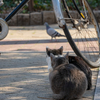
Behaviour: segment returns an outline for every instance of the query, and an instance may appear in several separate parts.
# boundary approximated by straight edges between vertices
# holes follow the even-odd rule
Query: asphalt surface
[[[0,53],[1,51],[0,60],[0,100],[43,100],[48,100],[48,98],[51,100],[52,90],[51,90],[49,81],[48,76],[49,74],[47,69],[46,56],[46,48],[47,46],[52,49],[56,48],[60,48],[62,45],[64,48],[64,54],[67,52],[69,52],[72,56],[74,53],[65,37],[58,37],[56,41],[55,39],[51,41],[51,37],[46,34],[45,26],[31,26],[29,27],[11,27],[10,26],[8,35],[4,40],[0,41]],[[97,79],[98,77],[100,78],[98,75],[99,68],[94,68],[96,69],[91,69],[92,71],[92,83],[93,85],[91,90],[86,91],[82,98],[79,100],[100,100],[100,99],[94,98],[94,94],[96,98],[99,93],[95,88],[97,86],[97,90],[100,85],[100,84],[97,85]],[[50,25],[62,34],[64,34],[62,30],[57,27],[59,26],[55,25]]]

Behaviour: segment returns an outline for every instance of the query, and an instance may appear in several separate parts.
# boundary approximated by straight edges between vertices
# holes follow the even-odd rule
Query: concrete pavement
[[[4,40],[0,41],[0,50],[1,54],[0,59],[0,100],[44,100],[42,99],[48,100],[48,96],[52,94],[52,91],[51,91],[49,82],[48,77],[47,64],[45,60],[46,53],[45,52],[46,46],[50,47],[51,48],[58,48],[61,46],[65,47],[64,48],[64,53],[68,51],[72,54],[74,54],[74,53],[66,39],[66,38],[59,37],[61,38],[57,38],[57,41],[53,40],[52,42],[51,39],[48,35],[47,35],[45,30],[45,26],[33,26],[29,27],[10,27],[9,33],[7,37]],[[95,90],[97,79],[99,69],[97,68],[93,69],[91,69],[92,71],[93,76],[92,77],[92,82],[93,86],[91,90],[85,92],[85,93],[81,99],[79,100],[93,100],[94,98]],[[63,34],[63,30],[59,29],[57,25],[52,25],[53,29],[54,28],[62,34]],[[100,99],[96,99],[94,100],[98,100]]]

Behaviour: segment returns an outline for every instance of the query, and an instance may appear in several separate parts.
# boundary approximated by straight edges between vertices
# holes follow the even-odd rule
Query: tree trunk
[[[33,0],[30,0],[28,3],[28,7],[30,12],[32,12],[34,9],[33,4]]]

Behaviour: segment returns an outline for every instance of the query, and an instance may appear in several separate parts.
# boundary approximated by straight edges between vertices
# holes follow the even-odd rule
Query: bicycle
[[[7,35],[8,34],[8,30],[9,30],[7,22],[21,9],[29,0],[22,0],[22,2],[9,14],[8,15],[5,19],[0,18],[0,32],[1,30],[0,36],[0,40],[4,39]],[[4,3],[3,2],[3,0],[0,0],[0,5],[1,7]]]
[[[54,10],[59,27],[63,29],[64,32],[69,43],[76,54],[76,55],[81,57],[86,63],[92,67],[99,67],[100,65],[100,51],[99,53],[100,49],[100,31],[99,26],[96,20],[93,12],[89,5],[88,1],[86,0],[81,0],[82,2],[82,7],[81,5],[83,12],[82,14],[82,12],[77,5],[76,0],[72,0],[73,3],[76,9],[76,10],[80,16],[79,19],[75,19],[70,15],[69,10],[67,4],[68,3],[64,0],[52,0]],[[10,20],[17,12],[20,8],[30,0],[22,0],[22,2],[7,16],[3,21],[5,24],[7,29],[7,24],[6,22]],[[75,33],[71,32],[72,31],[68,29],[69,26],[67,25],[65,19],[66,21],[66,19],[71,21],[72,25],[71,27]],[[3,34],[0,34],[1,36],[0,35],[0,40],[1,40],[6,37],[7,33],[6,31],[4,36],[4,32],[0,32]],[[65,9],[66,13],[68,17],[69,18],[64,18],[63,14],[63,10],[64,9]],[[91,23],[92,27],[94,26],[93,30],[91,29],[90,25]],[[98,58],[96,60],[92,59],[92,57]],[[84,48],[84,51],[82,51],[81,52],[81,47],[82,49],[83,50]],[[63,6],[63,8],[62,10],[62,8],[61,3]],[[80,47],[78,46],[83,45]],[[0,23],[2,23],[1,20]],[[2,24],[1,27],[3,26]],[[91,32],[93,31],[93,33]]]
[[[76,54],[76,55],[81,57],[86,63],[92,67],[99,67],[100,65],[100,51],[99,53],[100,49],[100,31],[99,26],[97,22],[93,12],[89,5],[88,1],[86,0],[81,0],[82,2],[82,8],[83,6],[82,10],[84,11],[81,11],[77,5],[76,0],[72,0],[75,7],[78,12],[78,13],[80,16],[80,18],[79,19],[75,19],[70,15],[69,10],[67,4],[65,0],[56,0],[52,0],[53,4],[54,10],[56,17],[59,27],[61,27],[63,30],[69,43]],[[68,29],[68,25],[66,25],[66,21],[64,20],[68,19],[70,20],[72,24],[71,28],[73,28],[74,32],[74,33]],[[67,14],[68,18],[65,18],[64,19],[61,5],[61,1],[62,1],[63,6]],[[90,26],[90,25],[91,23],[93,28],[94,27],[93,31]],[[96,60],[94,60],[94,58],[95,56]],[[82,51],[83,50],[85,51]]]

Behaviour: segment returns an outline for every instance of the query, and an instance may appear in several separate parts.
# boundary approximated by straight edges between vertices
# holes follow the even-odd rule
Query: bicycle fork
[[[66,23],[63,16],[61,9],[61,0],[52,0],[54,10],[55,14],[59,27],[64,28],[64,27]]]
[[[64,29],[65,25],[66,24],[65,19],[70,19],[71,23],[73,24],[73,28],[75,28],[79,31],[81,29],[77,28],[81,25],[80,24],[78,25],[77,23],[76,25],[74,19],[70,16],[69,11],[66,4],[65,0],[62,0],[64,7],[69,18],[64,18],[63,14],[62,13],[61,0],[52,0],[54,10],[57,21],[57,22],[59,26],[59,27]]]

